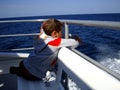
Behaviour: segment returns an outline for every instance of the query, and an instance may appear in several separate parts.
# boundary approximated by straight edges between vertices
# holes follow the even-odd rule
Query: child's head
[[[44,21],[42,25],[42,27],[44,31],[47,35],[55,37],[54,36],[54,34],[56,38],[61,37],[61,36],[57,34],[61,34],[63,25],[61,22],[56,19],[49,19],[45,21]]]

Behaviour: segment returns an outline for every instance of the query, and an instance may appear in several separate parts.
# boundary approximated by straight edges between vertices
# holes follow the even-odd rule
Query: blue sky
[[[15,17],[31,16],[35,16],[52,15],[57,15],[74,14],[84,14],[101,13],[120,13],[120,0],[0,0],[0,18]]]

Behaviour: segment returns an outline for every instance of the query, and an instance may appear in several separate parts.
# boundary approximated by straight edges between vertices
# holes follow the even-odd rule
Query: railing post
[[[68,25],[69,24],[65,23],[65,38],[68,39],[69,37],[69,30]]]
[[[58,90],[58,88],[61,88],[61,81],[62,73],[62,69],[61,65],[59,61],[59,58],[58,60],[58,68],[57,72],[56,81],[58,84],[56,85],[59,85],[55,87],[55,90]]]
[[[62,82],[61,81],[62,72],[62,68],[60,64],[58,64],[58,69],[57,74],[57,78],[56,78],[58,83]]]

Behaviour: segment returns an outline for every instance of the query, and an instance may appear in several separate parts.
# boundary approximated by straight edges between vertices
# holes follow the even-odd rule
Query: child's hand
[[[37,39],[39,39],[44,32],[43,29],[40,29],[40,31],[39,35],[36,36]]]
[[[75,35],[71,37],[73,37],[73,39],[74,39],[80,43],[82,43],[81,39],[77,36]]]

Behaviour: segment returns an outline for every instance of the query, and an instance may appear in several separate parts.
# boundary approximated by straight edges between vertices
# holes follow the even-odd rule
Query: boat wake
[[[100,63],[107,67],[108,68],[114,71],[119,74],[120,74],[120,59],[115,59],[117,58],[112,59],[110,58],[106,58],[108,59],[103,59]]]
[[[97,54],[96,57],[97,61],[99,62],[106,67],[119,74],[120,74],[120,51],[118,50],[113,49],[107,45],[96,45],[97,48],[99,52],[98,56]]]

